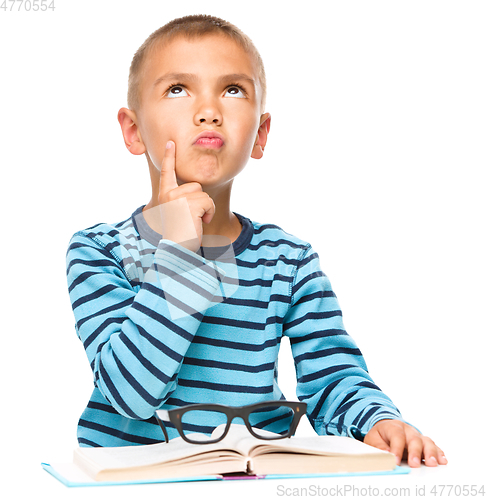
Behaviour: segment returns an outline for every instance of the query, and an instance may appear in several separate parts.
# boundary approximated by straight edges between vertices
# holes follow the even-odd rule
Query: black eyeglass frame
[[[307,403],[301,402],[295,402],[277,400],[273,401],[267,401],[239,407],[234,407],[217,404],[194,404],[169,410],[156,410],[155,416],[158,423],[161,428],[165,438],[165,442],[169,443],[168,433],[163,421],[168,421],[173,424],[181,437],[187,442],[191,444],[211,444],[221,441],[228,433],[231,423],[234,418],[242,418],[247,428],[251,435],[259,439],[268,440],[275,440],[293,436],[296,430],[302,416],[306,414]],[[215,439],[202,442],[197,440],[192,440],[185,435],[182,423],[182,417],[186,412],[195,410],[216,411],[225,414],[227,418],[226,426],[222,435]],[[286,434],[267,437],[256,434],[253,430],[249,420],[249,415],[257,410],[273,406],[286,407],[293,410],[293,419]]]

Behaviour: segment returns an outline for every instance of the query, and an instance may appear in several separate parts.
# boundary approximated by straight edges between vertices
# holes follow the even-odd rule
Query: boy
[[[337,300],[311,246],[274,225],[257,223],[230,211],[231,184],[250,158],[262,158],[270,127],[270,114],[264,113],[266,86],[262,61],[251,41],[237,27],[212,16],[190,16],[172,21],[151,35],[135,54],[130,70],[128,105],[117,114],[127,149],[135,155],[146,154],[152,186],[151,202],[135,211],[131,218],[114,225],[100,224],[74,234],[67,255],[69,289],[79,338],[83,342],[94,373],[95,390],[77,426],[80,446],[113,446],[155,443],[163,439],[154,416],[155,409],[168,409],[194,403],[218,403],[236,406],[284,398],[277,384],[277,355],[282,334],[290,338],[296,368],[298,397],[308,403],[308,418],[318,434],[350,435],[358,428],[367,443],[395,453],[398,462],[406,455],[410,466],[420,466],[422,456],[427,465],[447,464],[443,453],[432,441],[404,422],[398,410],[371,380],[360,352],[344,329]],[[195,429],[203,428],[209,422],[194,422]],[[178,434],[170,427],[170,439]]]

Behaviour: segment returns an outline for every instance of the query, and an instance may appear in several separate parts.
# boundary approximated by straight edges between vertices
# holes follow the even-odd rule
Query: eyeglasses
[[[233,407],[216,404],[195,404],[169,410],[156,410],[156,418],[164,434],[165,441],[169,442],[167,430],[164,422],[172,424],[186,442],[193,444],[206,444],[215,443],[223,439],[229,431],[231,422],[235,418],[241,418],[251,435],[257,438],[267,440],[280,439],[292,436],[295,432],[301,417],[306,413],[307,404],[302,402],[274,401],[269,401],[240,407]]]

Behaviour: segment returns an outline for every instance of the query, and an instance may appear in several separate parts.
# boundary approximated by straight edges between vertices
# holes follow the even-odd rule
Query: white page
[[[172,440],[168,443],[158,443],[153,445],[97,448],[78,448],[75,452],[75,456],[80,455],[87,458],[92,462],[98,464],[104,469],[112,469],[130,467],[140,467],[160,463],[165,463],[219,450],[231,450],[238,449],[237,445],[243,436],[248,435],[248,430],[242,425],[232,425],[230,432],[222,441],[211,444],[192,444],[188,443],[179,437]],[[78,463],[75,457],[75,462]]]
[[[383,451],[368,445],[360,441],[351,438],[340,436],[317,436],[313,437],[293,437],[289,439],[276,440],[267,442],[268,449],[261,451],[265,453],[273,451],[277,451],[312,452],[322,455],[340,455],[387,454],[388,452]]]

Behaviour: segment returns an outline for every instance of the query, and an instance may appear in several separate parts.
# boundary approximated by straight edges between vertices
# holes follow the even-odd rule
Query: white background
[[[232,209],[259,222],[271,222],[312,243],[339,299],[347,328],[362,350],[373,378],[409,420],[443,447],[451,463],[440,472],[424,471],[409,477],[410,485],[428,481],[456,484],[482,483],[479,464],[485,455],[486,249],[485,218],[487,83],[487,4],[482,1],[267,1],[213,2],[55,0],[55,12],[17,11],[21,2],[0,12],[0,108],[2,236],[2,364],[2,489],[15,482],[19,497],[26,492],[57,498],[105,495],[191,495],[198,492],[219,497],[277,497],[277,483],[189,484],[68,490],[41,469],[40,462],[69,461],[76,442],[76,423],[92,391],[92,377],[82,346],[76,338],[65,278],[65,253],[72,233],[99,222],[119,222],[151,198],[146,160],[126,152],[116,117],[119,108],[126,105],[127,72],[134,52],[151,32],[175,17],[197,13],[215,14],[236,24],[253,39],[264,60],[268,79],[267,108],[273,119],[264,159],[251,161],[235,183]],[[287,398],[293,398],[293,364],[284,345],[281,374]],[[381,478],[358,479],[357,484],[383,485]],[[320,480],[322,486],[338,484],[339,479]],[[309,480],[286,482],[308,487]]]

